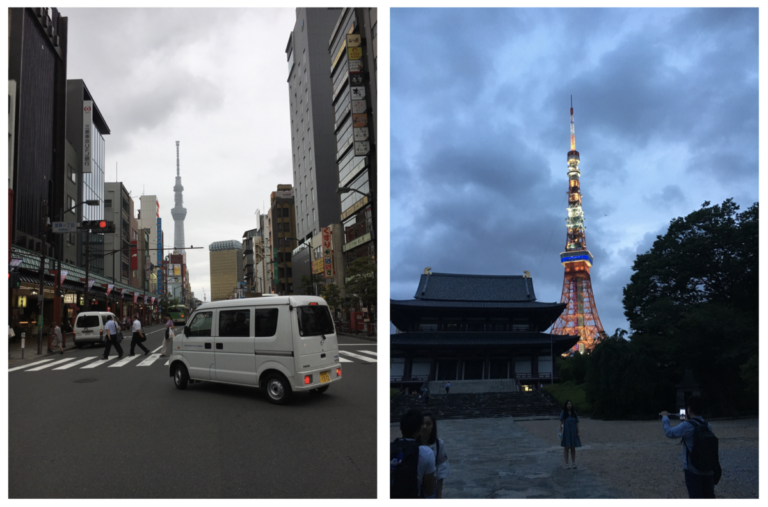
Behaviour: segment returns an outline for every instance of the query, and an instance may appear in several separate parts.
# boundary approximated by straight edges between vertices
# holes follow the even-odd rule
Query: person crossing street
[[[113,320],[111,315],[107,315],[107,323],[105,327],[107,334],[104,353],[102,359],[107,361],[112,346],[114,346],[118,354],[118,359],[123,358],[123,350],[118,340],[118,324]]]
[[[137,346],[142,349],[145,353],[146,356],[151,352],[141,343],[146,340],[146,338],[142,330],[142,326],[138,314],[137,314],[133,323],[132,328],[132,337],[129,356],[134,356],[135,347]]]

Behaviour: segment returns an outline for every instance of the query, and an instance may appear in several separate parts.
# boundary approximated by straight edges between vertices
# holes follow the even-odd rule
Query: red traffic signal
[[[113,222],[104,220],[96,220],[94,221],[83,221],[81,228],[84,229],[89,229],[96,233],[115,233],[115,226]]]

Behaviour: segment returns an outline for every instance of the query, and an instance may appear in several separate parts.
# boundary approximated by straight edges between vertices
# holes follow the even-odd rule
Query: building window
[[[104,202],[105,208],[111,208],[112,204],[112,203],[111,199],[105,199]]]
[[[76,204],[77,204],[74,199],[69,196],[68,195],[67,199],[69,211],[74,211],[73,208],[75,208]]]
[[[70,165],[67,166],[68,170],[68,176],[71,181],[76,183],[77,181],[77,174],[74,168]]]

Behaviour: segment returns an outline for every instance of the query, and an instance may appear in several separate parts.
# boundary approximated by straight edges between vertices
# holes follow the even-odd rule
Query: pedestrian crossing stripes
[[[365,362],[369,362],[373,363],[377,361],[375,358],[372,358],[343,350],[339,350],[340,354],[355,358]],[[372,354],[376,355],[376,353],[369,351],[359,350],[358,352]]]
[[[112,356],[106,360],[101,356],[91,356],[78,359],[73,357],[65,358],[50,358],[8,369],[9,372],[21,370],[28,372],[34,372],[48,369],[53,370],[64,370],[77,367],[81,369],[92,369],[104,366],[111,368],[120,368],[125,366],[148,367],[156,363],[162,362],[163,366],[169,366],[170,360],[160,361],[162,355],[158,353],[160,346],[145,357],[140,355],[134,356],[125,356],[118,360],[117,356]],[[345,350],[340,350],[339,363],[353,363],[357,362],[372,363],[377,363],[377,352],[370,350],[357,350],[353,353]],[[138,359],[142,360],[138,362],[133,362]]]

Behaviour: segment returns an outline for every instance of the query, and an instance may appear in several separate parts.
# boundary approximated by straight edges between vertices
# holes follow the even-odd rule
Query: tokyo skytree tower
[[[175,224],[174,237],[174,250],[175,252],[184,248],[185,244],[184,231],[184,221],[187,211],[183,206],[183,195],[182,195],[184,188],[181,182],[179,160],[179,146],[180,142],[176,140],[177,160],[177,171],[176,182],[174,187],[175,199],[175,205],[171,212]]]

